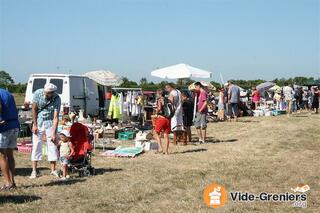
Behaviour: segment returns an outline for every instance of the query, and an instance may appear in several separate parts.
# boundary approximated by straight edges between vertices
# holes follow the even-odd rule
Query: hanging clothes
[[[127,111],[127,115],[130,116],[131,115],[132,107],[132,93],[130,90],[127,94],[126,99]]]
[[[119,96],[119,102],[120,114],[121,118],[124,113],[124,100],[123,93],[120,93]]]
[[[119,119],[121,118],[120,103],[120,95],[118,94],[116,95],[112,95],[109,107],[108,113],[108,117],[114,119]]]
[[[184,130],[183,125],[183,111],[181,97],[181,92],[178,90],[174,90],[172,91],[171,91],[170,95],[172,95],[174,99],[174,103],[173,103],[176,110],[174,115],[171,119],[171,130],[173,131],[177,131]]]
[[[138,93],[137,102],[136,100],[137,104],[138,114],[141,115],[143,113],[144,99],[143,95],[139,94]]]
[[[132,108],[131,115],[133,116],[137,116],[139,115],[137,103],[137,96],[138,96],[137,92],[134,91],[132,95],[131,101],[132,103]]]
[[[116,96],[112,95],[110,100],[108,112],[108,116],[106,117],[112,118],[113,116],[114,105],[115,97]]]

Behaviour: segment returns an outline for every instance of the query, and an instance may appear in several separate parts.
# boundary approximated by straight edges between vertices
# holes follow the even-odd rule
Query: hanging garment
[[[121,118],[124,113],[124,100],[123,93],[120,93],[119,98],[119,102],[120,114]]]
[[[132,94],[131,103],[132,101],[132,108],[131,115],[134,116],[138,116],[139,112],[138,114],[137,98],[137,94],[138,96],[137,92],[134,91]]]
[[[144,98],[140,93],[137,98],[137,107],[138,113],[140,116],[143,112],[143,106],[145,105]]]
[[[115,119],[119,119],[121,118],[120,105],[120,95],[117,95],[115,99],[114,106],[114,111],[113,118]]]
[[[130,116],[132,109],[132,94],[130,90],[127,94],[126,101],[128,111],[127,109],[127,115]]]
[[[108,117],[111,118],[113,117],[114,106],[115,96],[113,95],[112,94],[111,99],[109,105],[108,113]]]
[[[109,107],[108,113],[108,117],[114,119],[119,119],[121,118],[120,105],[120,95],[112,95],[112,96]]]
[[[174,131],[179,131],[184,129],[183,126],[183,111],[181,97],[181,93],[179,90],[175,90],[171,92],[171,94],[174,98],[174,104],[176,109],[175,114],[171,119],[171,130]]]

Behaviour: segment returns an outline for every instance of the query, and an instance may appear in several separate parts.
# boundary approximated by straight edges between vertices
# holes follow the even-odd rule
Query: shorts
[[[238,116],[239,114],[239,112],[238,103],[232,103],[230,104],[233,116]]]
[[[63,165],[68,165],[69,163],[69,161],[66,156],[61,156],[59,159],[60,163]]]
[[[185,116],[183,118],[183,124],[185,127],[189,127],[193,125],[193,118],[192,117],[194,116],[189,117]]]
[[[197,129],[206,129],[207,127],[207,115],[202,113],[197,112],[195,118],[194,125],[196,128]]]
[[[225,116],[227,117],[231,117],[232,112],[231,111],[231,107],[229,103],[228,103],[226,104],[225,105]]]
[[[33,147],[32,145],[31,161],[38,161],[42,160],[42,146],[43,142],[46,142],[47,144],[47,149],[48,161],[52,162],[53,161],[57,161],[59,153],[57,147],[51,140],[51,133],[52,127],[45,128],[43,125],[42,127],[38,129],[38,133],[37,134],[33,134],[32,139]],[[43,141],[43,136],[46,135],[46,141]]]
[[[171,130],[171,121],[169,119],[162,117],[158,117],[155,122],[155,131],[158,135],[162,130],[165,134],[170,134]]]
[[[19,133],[19,129],[17,128],[13,129],[11,129],[0,133],[0,149],[13,149],[17,147],[17,138]]]

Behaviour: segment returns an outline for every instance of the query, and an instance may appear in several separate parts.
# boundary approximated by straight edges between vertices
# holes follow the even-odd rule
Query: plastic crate
[[[272,111],[274,116],[276,116],[286,114],[286,111],[284,110],[274,110]]]
[[[133,132],[120,132],[118,135],[118,139],[121,140],[133,140],[135,136],[135,133]]]

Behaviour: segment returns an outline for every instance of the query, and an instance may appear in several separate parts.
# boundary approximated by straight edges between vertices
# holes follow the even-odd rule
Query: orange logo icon
[[[223,186],[219,184],[213,183],[207,186],[206,187],[203,192],[203,199],[207,206],[214,208],[218,208],[224,206],[224,205],[227,200],[227,192]]]

